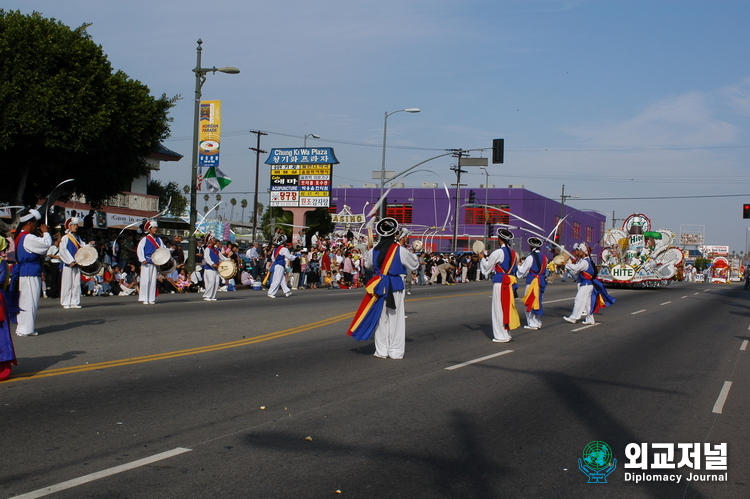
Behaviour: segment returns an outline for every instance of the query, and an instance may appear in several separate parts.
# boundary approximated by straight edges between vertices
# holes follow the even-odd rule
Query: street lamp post
[[[421,111],[419,108],[408,108],[390,112],[392,113],[385,112],[383,137],[382,158],[381,168],[380,191],[380,198],[382,199],[384,193],[385,177],[386,138],[387,134],[387,120],[390,115],[400,112],[417,113]],[[383,218],[385,216],[386,210],[385,202],[383,202],[379,209],[379,218]]]
[[[258,196],[259,172],[259,158],[260,154],[264,154],[268,151],[260,150],[260,145],[261,137],[268,134],[258,130],[249,132],[257,135],[257,147],[248,149],[255,151],[256,153],[255,182],[253,211],[252,232],[252,241],[257,242],[257,237],[256,233],[257,229],[257,218]]]
[[[306,144],[308,136],[309,137],[311,137],[315,139],[320,139],[320,136],[316,134],[305,134],[304,137],[303,148],[306,148]]]
[[[198,155],[199,141],[199,119],[201,95],[201,90],[204,83],[208,72],[220,72],[230,74],[237,74],[241,71],[235,67],[211,68],[205,68],[201,67],[202,39],[197,40],[197,60],[196,67],[192,70],[196,75],[194,117],[193,144],[190,196],[190,221],[188,243],[188,255],[187,270],[192,273],[195,268],[196,242],[197,202]]]

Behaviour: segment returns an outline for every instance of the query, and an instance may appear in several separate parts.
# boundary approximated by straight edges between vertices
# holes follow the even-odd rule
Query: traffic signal
[[[750,204],[743,204],[743,218],[748,219],[746,218],[750,218]]]
[[[470,204],[474,204],[475,202],[475,191],[471,190],[470,189],[468,203]]]
[[[504,159],[504,139],[493,139],[492,152],[493,150],[492,163],[495,164],[502,164]]]

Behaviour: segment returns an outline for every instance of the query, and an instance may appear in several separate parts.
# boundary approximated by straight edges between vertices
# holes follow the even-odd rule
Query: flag
[[[213,193],[217,193],[231,183],[231,179],[224,174],[218,167],[208,168],[203,178],[203,182],[204,182],[208,191]]]

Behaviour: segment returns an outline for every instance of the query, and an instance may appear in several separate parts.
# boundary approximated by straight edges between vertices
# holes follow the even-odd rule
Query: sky
[[[396,113],[387,118],[386,170],[401,171],[452,148],[490,148],[494,138],[505,138],[505,163],[488,166],[489,185],[518,185],[558,201],[564,188],[568,206],[606,213],[608,228],[635,212],[647,215],[655,228],[705,232],[705,242],[745,252],[750,219],[742,219],[742,204],[750,202],[750,1],[400,0],[241,1],[237,0],[192,1],[4,0],[2,8],[53,17],[73,28],[89,22],[88,34],[104,49],[113,67],[146,84],[154,95],[182,96],[172,111],[171,136],[163,145],[185,156],[179,163],[164,163],[154,179],[190,184],[197,39],[202,39],[202,67],[238,67],[240,75],[209,74],[202,90],[202,100],[222,100],[221,168],[233,181],[222,198],[253,201],[256,137],[249,130],[264,130],[260,148],[302,147],[305,134],[317,134],[321,139],[307,138],[307,146],[333,147],[340,164],[335,166],[333,185],[373,183],[372,172],[381,170],[384,114],[415,106],[421,113]],[[420,187],[422,182],[456,183],[453,158],[445,157],[430,162],[403,181],[407,187]],[[261,154],[259,201],[267,205],[269,172]],[[485,172],[474,168],[460,179],[471,188],[485,183]]]

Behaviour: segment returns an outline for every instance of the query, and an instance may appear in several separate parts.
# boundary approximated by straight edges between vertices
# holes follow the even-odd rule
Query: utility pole
[[[564,217],[564,206],[566,199],[575,198],[581,197],[577,195],[564,195],[564,183],[562,186],[561,198],[560,215],[559,220],[562,220]],[[557,237],[558,240],[556,242],[562,246],[561,236],[563,225],[562,223],[558,228]]]
[[[259,182],[259,155],[268,152],[260,149],[261,136],[267,135],[268,134],[261,131],[250,131],[250,133],[257,135],[257,145],[254,149],[253,147],[248,148],[256,153],[255,182],[254,194],[253,211],[252,234],[252,239],[254,243],[256,241],[257,221],[258,190]]]
[[[458,224],[460,200],[461,178],[461,173],[465,173],[466,171],[461,170],[460,164],[462,156],[468,156],[468,152],[466,152],[461,149],[450,149],[447,151],[451,151],[455,154],[451,155],[457,159],[457,166],[450,169],[456,172],[457,178],[455,201],[454,222],[454,227],[452,241],[452,251],[457,252],[457,240]]]

